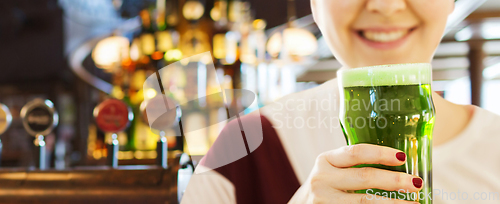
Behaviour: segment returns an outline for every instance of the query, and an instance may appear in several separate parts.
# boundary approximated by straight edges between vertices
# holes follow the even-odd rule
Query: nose
[[[370,12],[375,12],[381,14],[385,16],[390,16],[396,13],[405,9],[406,9],[406,0],[368,0],[366,7]]]

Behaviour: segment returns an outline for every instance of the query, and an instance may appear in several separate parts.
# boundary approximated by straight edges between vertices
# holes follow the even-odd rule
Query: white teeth
[[[402,30],[400,31],[384,32],[364,31],[362,32],[364,37],[369,40],[377,42],[390,42],[398,40],[404,37],[408,32],[408,30]]]

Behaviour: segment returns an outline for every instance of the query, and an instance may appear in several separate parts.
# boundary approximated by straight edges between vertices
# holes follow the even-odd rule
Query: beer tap
[[[57,126],[59,118],[57,112],[54,108],[53,104],[49,99],[43,100],[45,99],[36,98],[25,105],[21,110],[20,116],[21,116],[24,128],[29,134],[35,137],[35,143],[39,150],[39,162],[38,166],[40,170],[45,170],[47,167],[47,161],[46,144],[44,138],[47,135],[51,133],[53,129]]]
[[[3,104],[0,103],[0,135],[2,135],[9,127],[12,121],[12,116],[7,106]],[[1,165],[1,158],[3,147],[3,145],[1,139],[0,140],[0,167]]]
[[[107,145],[108,149],[107,160],[107,165],[108,165],[114,168],[118,168],[118,152],[119,148],[118,133],[124,130],[128,127],[134,116],[131,108],[122,101],[117,99],[106,99],[95,108],[93,114],[97,125],[103,132],[112,133],[111,138]]]
[[[175,100],[162,94],[155,97],[144,102],[145,103],[142,107],[143,119],[150,124],[150,127],[152,131],[160,136],[157,145],[157,165],[163,168],[168,168],[168,149],[167,136],[173,136],[171,135],[167,135],[167,131],[178,123],[180,123],[180,118],[182,114],[181,109],[177,104]],[[160,115],[150,116],[154,121],[148,119],[148,113],[164,113]],[[181,133],[182,135],[182,128],[180,128]]]

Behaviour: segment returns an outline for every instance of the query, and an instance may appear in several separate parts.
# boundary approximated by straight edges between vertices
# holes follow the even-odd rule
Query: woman
[[[364,194],[348,193],[352,190],[375,188],[387,190],[407,189],[418,192],[422,182],[420,178],[407,174],[371,168],[348,168],[360,164],[381,164],[393,166],[402,165],[405,159],[394,149],[373,145],[363,145],[345,146],[345,140],[337,118],[339,101],[337,80],[333,79],[316,88],[290,95],[251,114],[229,123],[197,169],[200,173],[192,177],[182,203],[413,203],[408,201],[382,199]],[[414,63],[429,63],[443,35],[448,15],[454,10],[454,0],[311,0],[313,16],[334,55],[343,64],[344,69],[385,64]],[[498,203],[500,188],[500,153],[496,147],[500,142],[500,117],[478,107],[453,104],[434,93],[433,97],[436,110],[436,118],[433,136],[433,173],[434,203]],[[220,161],[230,161],[237,148],[233,147],[241,138],[240,129],[244,130],[248,156],[226,165],[220,165]],[[251,144],[260,142],[257,129],[262,125],[263,139],[259,147],[252,152]],[[240,125],[247,124],[247,128]]]

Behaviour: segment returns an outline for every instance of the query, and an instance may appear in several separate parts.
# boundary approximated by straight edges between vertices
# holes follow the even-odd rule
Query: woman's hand
[[[422,183],[422,179],[418,177],[404,173],[391,171],[368,167],[358,168],[348,168],[361,164],[380,164],[388,166],[399,166],[404,164],[407,156],[401,151],[391,148],[382,146],[366,144],[358,144],[344,147],[326,152],[317,157],[314,167],[308,179],[296,193],[289,203],[302,203],[317,204],[321,203],[362,204],[368,203],[373,204],[399,204],[418,203],[415,202],[384,198],[372,194],[362,194],[348,193],[348,191],[375,188],[390,191],[398,191],[402,189],[406,192],[417,192],[421,189]]]

